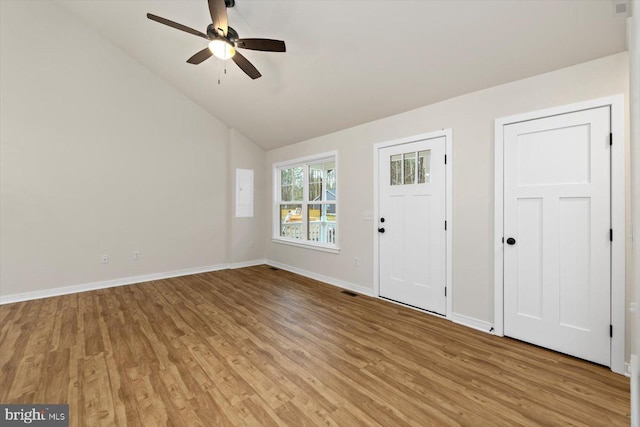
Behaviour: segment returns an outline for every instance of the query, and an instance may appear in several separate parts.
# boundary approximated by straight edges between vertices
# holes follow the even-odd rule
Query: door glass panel
[[[418,184],[430,183],[430,168],[431,150],[426,150],[418,152]]]
[[[415,184],[416,162],[416,153],[414,152],[412,153],[408,153],[404,154],[404,184]]]
[[[298,239],[302,239],[302,205],[298,204],[280,204],[280,236],[283,237]]]
[[[390,183],[393,187],[393,185],[403,185],[402,174],[402,154],[397,155],[392,155],[390,158]]]

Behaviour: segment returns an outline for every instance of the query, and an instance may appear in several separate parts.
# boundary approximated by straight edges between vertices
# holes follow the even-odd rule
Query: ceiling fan
[[[253,64],[237,51],[238,48],[272,52],[286,52],[285,41],[259,38],[239,38],[238,34],[232,27],[228,26],[227,13],[226,8],[235,6],[235,0],[207,0],[212,22],[206,29],[206,34],[170,20],[148,13],[147,17],[152,20],[180,30],[209,40],[209,46],[195,54],[186,61],[195,65],[199,64],[213,55],[223,60],[232,59],[252,80],[262,76]]]

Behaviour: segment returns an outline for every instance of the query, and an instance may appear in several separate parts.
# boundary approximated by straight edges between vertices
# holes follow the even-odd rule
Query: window
[[[302,159],[274,165],[275,202],[274,231],[273,237],[274,241],[317,248],[333,252],[337,250],[337,156],[334,152],[312,158]]]
[[[408,185],[417,183],[420,184],[430,184],[430,170],[431,150],[424,150],[426,151],[404,153],[391,156],[390,161],[390,185]],[[418,160],[416,166],[416,157]]]

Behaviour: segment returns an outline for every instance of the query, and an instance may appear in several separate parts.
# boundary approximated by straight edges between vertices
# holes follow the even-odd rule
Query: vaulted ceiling
[[[206,40],[148,20],[145,13],[149,12],[204,32],[210,21],[206,0],[91,0],[66,0],[58,3],[210,113],[268,150],[416,108],[459,95],[569,66],[625,50],[625,14],[616,13],[614,0],[437,0],[342,0],[237,0],[234,8],[228,9],[229,23],[243,38],[260,37],[286,40],[287,53],[242,52],[264,75],[253,81],[232,63],[212,58],[197,66],[185,63],[189,57],[206,46]]]

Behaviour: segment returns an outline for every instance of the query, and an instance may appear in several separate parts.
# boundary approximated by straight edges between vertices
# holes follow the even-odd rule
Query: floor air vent
[[[340,292],[348,296],[352,297],[356,297],[358,294],[353,292],[344,290]]]
[[[275,267],[270,267],[271,270],[278,271],[279,269]]]

